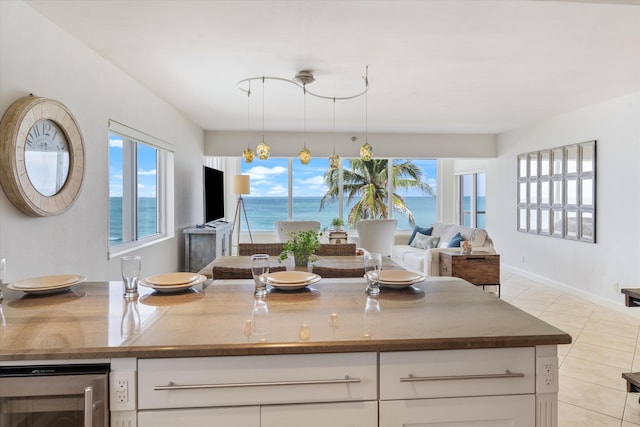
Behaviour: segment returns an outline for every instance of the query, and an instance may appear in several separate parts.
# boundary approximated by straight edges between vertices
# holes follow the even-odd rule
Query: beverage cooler
[[[109,423],[108,392],[108,384],[109,364],[84,364],[80,365],[0,366],[0,426],[22,427],[107,427]]]

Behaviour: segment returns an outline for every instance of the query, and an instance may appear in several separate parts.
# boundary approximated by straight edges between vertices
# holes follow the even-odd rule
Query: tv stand
[[[208,223],[201,226],[191,227],[184,229],[185,247],[185,271],[194,272],[198,272],[212,261],[218,257],[231,255],[231,239],[232,223],[223,221],[217,221],[213,223]]]
[[[203,227],[217,228],[219,224],[222,225],[227,225],[228,223],[227,221],[221,220],[217,220],[215,221],[210,223],[206,223],[201,227],[205,228]]]

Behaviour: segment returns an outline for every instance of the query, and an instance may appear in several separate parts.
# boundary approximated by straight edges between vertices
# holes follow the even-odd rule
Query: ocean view
[[[252,231],[273,231],[274,221],[288,218],[288,206],[286,197],[243,197],[244,202],[250,226]],[[319,220],[322,228],[331,228],[331,220],[338,215],[338,203],[326,204],[324,209],[320,210],[321,197],[301,197],[293,199],[293,220]],[[406,197],[405,201],[415,217],[416,224],[423,225],[428,225],[436,221],[436,199],[429,197]],[[394,218],[398,219],[398,230],[413,230],[406,216],[394,212]],[[347,216],[354,203],[344,207],[344,220]],[[235,212],[235,206],[232,211],[227,214],[229,221]],[[246,227],[244,217],[241,224]]]
[[[146,197],[140,197],[138,200],[139,207],[138,218],[138,238],[151,235],[157,233],[157,217],[156,198]],[[109,214],[110,228],[109,240],[111,245],[122,243],[122,197],[111,197],[109,206],[110,210]]]

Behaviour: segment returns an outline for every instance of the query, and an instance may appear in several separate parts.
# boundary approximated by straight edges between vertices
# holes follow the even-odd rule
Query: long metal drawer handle
[[[406,377],[401,377],[399,381],[403,382],[437,381],[458,380],[481,379],[490,379],[513,378],[521,378],[526,375],[523,373],[513,373],[506,369],[504,374],[484,374],[468,375],[446,376],[418,377],[410,374]]]
[[[93,427],[93,389],[90,385],[84,389],[84,427]]]
[[[309,380],[293,381],[260,382],[242,383],[205,384],[181,385],[177,385],[171,380],[166,386],[154,386],[154,391],[169,390],[204,389],[232,388],[235,387],[251,387],[274,386],[303,385],[332,384],[341,384],[360,383],[362,379],[345,376],[344,379]]]

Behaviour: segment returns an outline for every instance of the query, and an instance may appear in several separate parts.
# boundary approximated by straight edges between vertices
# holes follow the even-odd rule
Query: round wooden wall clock
[[[51,99],[31,96],[27,96],[13,103],[5,113],[0,122],[0,183],[9,200],[22,212],[31,216],[50,216],[64,212],[74,203],[79,194],[83,180],[85,159],[83,138],[76,120],[71,113],[63,104]]]

